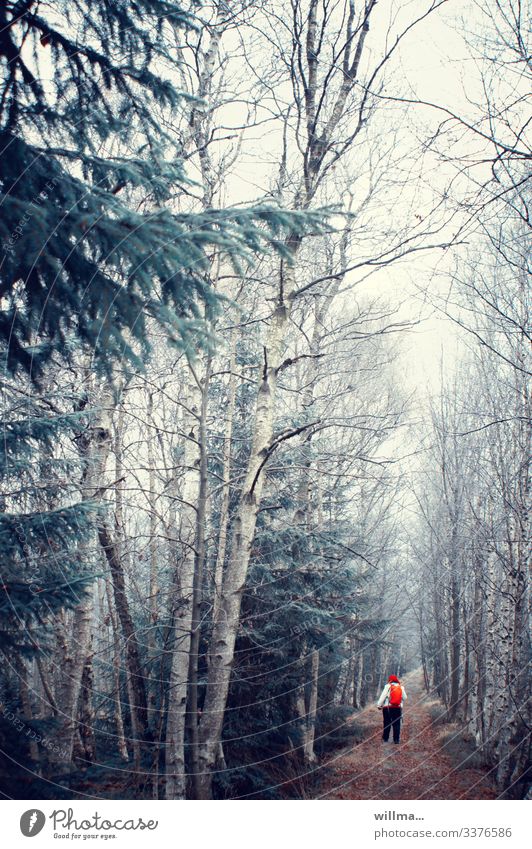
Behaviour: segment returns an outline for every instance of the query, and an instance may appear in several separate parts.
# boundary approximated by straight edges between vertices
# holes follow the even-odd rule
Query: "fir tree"
[[[27,392],[43,389],[50,364],[72,363],[89,356],[97,369],[110,375],[120,359],[140,369],[149,349],[147,321],[150,316],[163,325],[171,342],[182,347],[207,337],[208,323],[218,305],[209,276],[213,253],[221,251],[237,265],[268,242],[283,250],[282,233],[322,227],[320,216],[287,213],[267,205],[246,209],[210,209],[198,215],[179,212],[176,200],[187,185],[179,150],[160,118],[186,106],[173,81],[176,48],[185,28],[198,25],[178,4],[161,0],[95,0],[62,0],[51,7],[29,0],[0,5],[0,56],[3,68],[0,95],[0,246],[0,348],[7,394],[4,418],[3,514],[0,518],[0,574],[3,590],[0,609],[5,645],[19,639],[14,632],[49,610],[73,601],[95,565],[82,561],[81,542],[91,534],[95,504],[76,498],[71,485],[58,485],[49,476],[39,481],[37,468],[24,465],[41,451],[57,465],[52,446],[75,435],[80,414],[64,407],[53,415],[37,395],[24,410],[12,402],[13,380],[28,375]],[[15,479],[29,475],[29,492],[21,500]],[[62,577],[58,574],[54,552],[61,555]],[[57,492],[53,507],[46,492],[51,489]]]
[[[27,392],[21,396],[20,388],[5,382],[2,391],[3,413],[2,452],[0,459],[0,478],[2,482],[2,510],[0,517],[1,582],[0,605],[0,647],[28,651],[38,646],[50,617],[58,609],[74,605],[94,575],[95,565],[87,555],[87,547],[96,505],[87,500],[79,501],[79,485],[83,471],[75,444],[76,435],[87,425],[89,417],[79,412],[64,412],[65,400],[48,395],[46,401]]]

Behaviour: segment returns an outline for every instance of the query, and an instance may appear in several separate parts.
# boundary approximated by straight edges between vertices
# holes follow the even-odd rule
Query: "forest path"
[[[373,704],[352,716],[351,721],[361,728],[364,739],[346,752],[331,758],[328,764],[330,772],[317,798],[334,799],[444,799],[496,799],[498,792],[490,778],[487,768],[469,768],[459,762],[465,760],[470,750],[466,748],[462,757],[456,757],[456,751],[460,752],[460,743],[465,746],[463,735],[458,726],[442,723],[434,724],[430,708],[441,704],[428,698],[423,686],[421,673],[413,672],[403,678],[408,698],[404,709],[400,744],[382,741],[382,714]],[[450,736],[455,755],[452,759],[445,749]]]

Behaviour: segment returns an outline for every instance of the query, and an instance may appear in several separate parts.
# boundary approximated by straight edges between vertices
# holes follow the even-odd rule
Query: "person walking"
[[[407,695],[404,687],[400,682],[397,676],[390,675],[387,683],[384,687],[377,703],[377,708],[383,711],[383,733],[382,738],[384,742],[388,741],[391,728],[393,731],[393,740],[394,744],[399,744],[401,727],[402,712],[403,704],[407,699]]]

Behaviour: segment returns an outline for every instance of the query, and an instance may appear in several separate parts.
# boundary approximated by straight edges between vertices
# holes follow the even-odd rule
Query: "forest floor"
[[[497,799],[498,792],[490,777],[488,768],[481,765],[479,757],[461,726],[435,719],[443,710],[441,702],[428,697],[423,687],[421,673],[415,672],[403,678],[408,698],[404,707],[400,744],[382,741],[382,714],[373,704],[354,715],[348,722],[355,723],[362,740],[349,749],[337,754],[326,763],[327,770],[316,798],[333,799],[409,799],[457,800],[462,799]]]

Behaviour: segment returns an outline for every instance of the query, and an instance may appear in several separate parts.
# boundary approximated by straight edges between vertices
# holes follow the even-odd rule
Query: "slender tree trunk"
[[[155,425],[153,411],[153,391],[147,391],[147,405],[146,409],[148,429],[147,446],[148,459],[149,517],[150,528],[149,533],[149,585],[148,594],[149,616],[149,628],[147,636],[150,670],[155,658],[157,647],[156,632],[158,620],[158,596],[159,592],[157,526],[155,474],[155,453],[153,447]],[[150,727],[155,727],[157,710],[155,686],[150,683],[147,694],[148,706],[148,720]],[[122,476],[117,472],[117,480]]]
[[[354,653],[354,640],[352,636],[347,637],[347,643],[348,657],[345,670],[345,676],[340,694],[340,705],[348,705],[352,703],[355,662]]]
[[[35,661],[36,665],[47,702],[47,706],[51,709],[54,716],[57,716],[58,712],[57,706],[48,675],[47,670],[44,668],[42,658],[38,652],[35,657]]]
[[[180,523],[180,538],[183,554],[177,567],[173,604],[174,618],[166,736],[166,799],[185,799],[187,794],[185,747],[186,741],[186,722],[189,667],[193,613],[194,583],[196,560],[197,507],[200,493],[200,468],[201,464],[200,435],[201,387],[190,367],[188,373],[188,387],[186,395],[186,412],[184,426],[188,435],[185,443],[184,464],[185,468]]]
[[[290,311],[290,297],[295,287],[293,264],[286,267],[279,301],[272,317],[267,342],[264,349],[264,363],[257,398],[252,444],[241,496],[234,520],[230,554],[223,582],[220,603],[214,623],[205,701],[200,727],[198,798],[210,798],[212,790],[212,774],[220,741],[239,622],[241,598],[247,575],[253,538],[264,485],[264,467],[270,451],[273,434],[277,378]],[[293,255],[297,252],[301,240],[295,238],[292,245]]]
[[[470,613],[464,599],[462,607],[463,635],[463,680],[461,688],[460,709],[459,715],[462,720],[466,721],[469,713],[470,687],[471,648],[470,641],[470,632],[469,623],[471,614]]]
[[[121,696],[121,684],[120,677],[121,663],[120,640],[117,620],[112,598],[111,587],[110,581],[106,579],[106,593],[112,637],[112,654],[113,658],[112,662],[113,676],[113,707],[117,745],[119,755],[123,762],[128,762],[129,756],[125,737]],[[140,761],[140,752],[134,752],[135,761]],[[134,746],[138,748],[138,740],[134,738]]]
[[[235,371],[236,367],[236,330],[233,330],[231,340],[231,352],[229,364],[229,387],[222,453],[222,495],[220,511],[218,542],[214,575],[213,621],[216,619],[221,597],[223,578],[223,571],[226,552],[229,521],[230,486],[231,464],[231,445],[234,420],[237,384]]]
[[[92,593],[86,593],[75,609],[72,618],[71,635],[63,644],[63,653],[57,691],[55,699],[59,711],[54,743],[57,744],[49,750],[49,760],[54,775],[59,777],[69,772],[73,754],[74,740],[78,727],[78,707],[83,671],[90,644],[93,615],[93,602]]]
[[[30,695],[30,690],[28,684],[28,670],[25,662],[20,659],[16,659],[16,667],[19,678],[19,689],[23,716],[25,720],[30,722],[34,719]],[[29,750],[31,759],[36,769],[40,770],[39,762],[40,762],[39,750],[37,742],[30,736]]]
[[[451,597],[451,617],[450,621],[451,633],[451,650],[450,655],[451,677],[451,687],[449,713],[449,718],[454,718],[457,714],[459,708],[460,692],[460,665],[461,661],[460,644],[460,632],[461,628],[460,613],[460,595],[458,578],[456,572],[456,564],[453,563],[450,589]]]
[[[312,765],[316,760],[316,756],[314,750],[314,744],[316,723],[318,696],[319,670],[319,663],[320,657],[318,649],[314,649],[311,654],[310,661],[310,674],[308,706],[307,710],[306,723],[304,734],[304,744],[303,751],[305,764],[308,766]]]
[[[201,615],[203,582],[206,552],[207,501],[208,497],[208,463],[206,423],[208,407],[208,395],[211,364],[209,359],[206,366],[205,375],[201,382],[201,403],[198,434],[200,459],[199,472],[199,487],[196,517],[195,550],[195,564],[193,586],[192,613],[192,628],[189,663],[189,686],[187,715],[189,728],[190,760],[190,767],[193,779],[194,795],[197,796],[199,792],[199,709],[198,698],[199,676],[198,672],[202,617]]]
[[[94,763],[96,759],[96,750],[94,730],[95,713],[93,703],[93,656],[90,652],[85,661],[82,675],[80,696],[79,713],[79,729],[83,752],[84,766]]]
[[[109,566],[114,596],[115,607],[124,637],[126,666],[133,699],[131,704],[132,724],[136,730],[139,740],[149,738],[149,732],[145,678],[142,667],[136,631],[130,610],[126,592],[124,572],[117,543],[112,539],[107,523],[103,521],[99,525],[98,532],[99,540],[106,557]]]
[[[78,728],[78,707],[84,667],[90,648],[94,607],[94,586],[81,595],[80,600],[73,613],[70,634],[63,639],[63,655],[56,700],[60,712],[57,718],[56,734],[57,752],[50,751],[49,758],[55,775],[69,773],[75,739]],[[115,394],[111,385],[106,385],[100,393],[98,407],[94,407],[89,424],[79,440],[80,451],[86,463],[81,485],[83,500],[101,501],[102,484],[111,443],[111,424],[115,401]]]
[[[355,659],[353,681],[353,709],[361,709],[362,674],[363,670],[363,651],[360,643],[357,639],[355,642]]]

